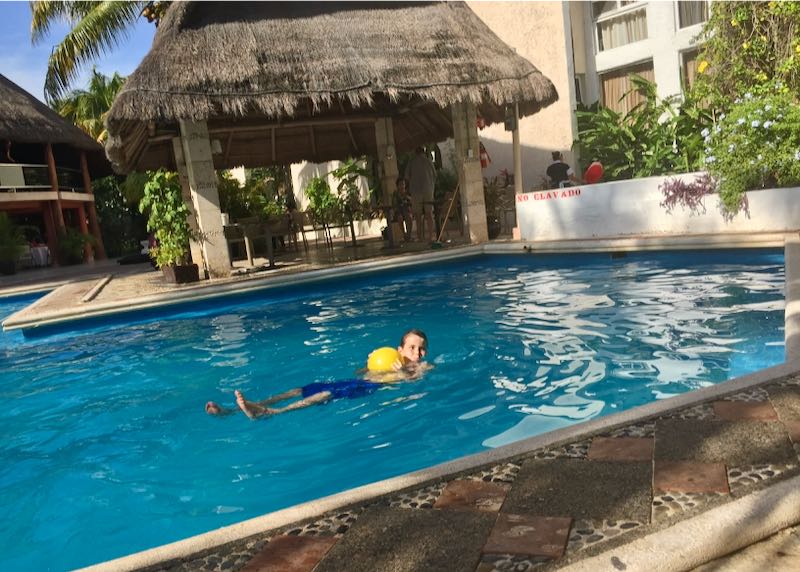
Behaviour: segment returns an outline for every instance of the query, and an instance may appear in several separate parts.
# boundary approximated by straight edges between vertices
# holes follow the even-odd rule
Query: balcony
[[[0,193],[51,192],[52,188],[47,165],[27,164],[11,163],[13,164],[0,164]],[[56,168],[60,192],[85,193],[82,175],[79,170],[60,167]]]

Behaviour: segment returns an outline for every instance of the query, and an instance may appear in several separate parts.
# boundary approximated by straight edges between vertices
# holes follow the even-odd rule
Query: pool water
[[[3,508],[0,566],[3,570],[59,570],[84,566],[197,534],[268,512],[709,385],[783,361],[783,254],[775,251],[737,252],[571,256],[481,256],[452,262],[191,305],[134,321],[92,322],[75,331],[62,330],[27,338],[15,331],[0,335],[0,451],[0,504]],[[337,401],[254,422],[239,414],[222,418],[207,416],[202,408],[208,399],[232,407],[235,388],[254,400],[314,381],[350,378],[372,348],[398,344],[401,333],[412,326],[427,331],[434,368],[422,381],[388,387],[363,398]],[[0,307],[2,317],[30,301],[10,301]]]

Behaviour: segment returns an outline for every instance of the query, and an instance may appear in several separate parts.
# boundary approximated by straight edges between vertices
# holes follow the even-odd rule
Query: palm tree
[[[112,50],[127,36],[139,15],[157,23],[170,2],[122,1],[107,0],[101,1],[74,0],[70,1],[48,0],[30,1],[32,15],[31,34],[34,45],[44,39],[52,23],[59,20],[66,20],[73,28],[53,50],[49,59],[44,89],[46,98],[50,101],[57,99],[69,89],[70,84],[76,77],[81,66]]]
[[[110,78],[93,68],[88,90],[74,90],[63,98],[53,101],[52,105],[56,112],[82,129],[99,143],[104,143],[107,136],[104,121],[116,95],[124,84],[125,79],[116,72]]]

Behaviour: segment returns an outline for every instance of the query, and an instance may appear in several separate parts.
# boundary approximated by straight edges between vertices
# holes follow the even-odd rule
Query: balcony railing
[[[44,165],[12,163],[8,164],[0,164],[0,192],[15,192],[48,191],[53,189],[50,182],[48,166]],[[82,175],[79,170],[60,167],[57,167],[56,171],[60,191],[85,192]]]

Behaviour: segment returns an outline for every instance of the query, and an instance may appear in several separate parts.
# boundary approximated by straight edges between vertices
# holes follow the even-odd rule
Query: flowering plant
[[[703,130],[706,169],[717,181],[723,210],[730,214],[738,212],[744,205],[745,191],[752,189],[800,185],[800,109],[778,82],[770,93],[756,96],[748,93],[734,101],[727,114],[721,114],[712,128]]]

